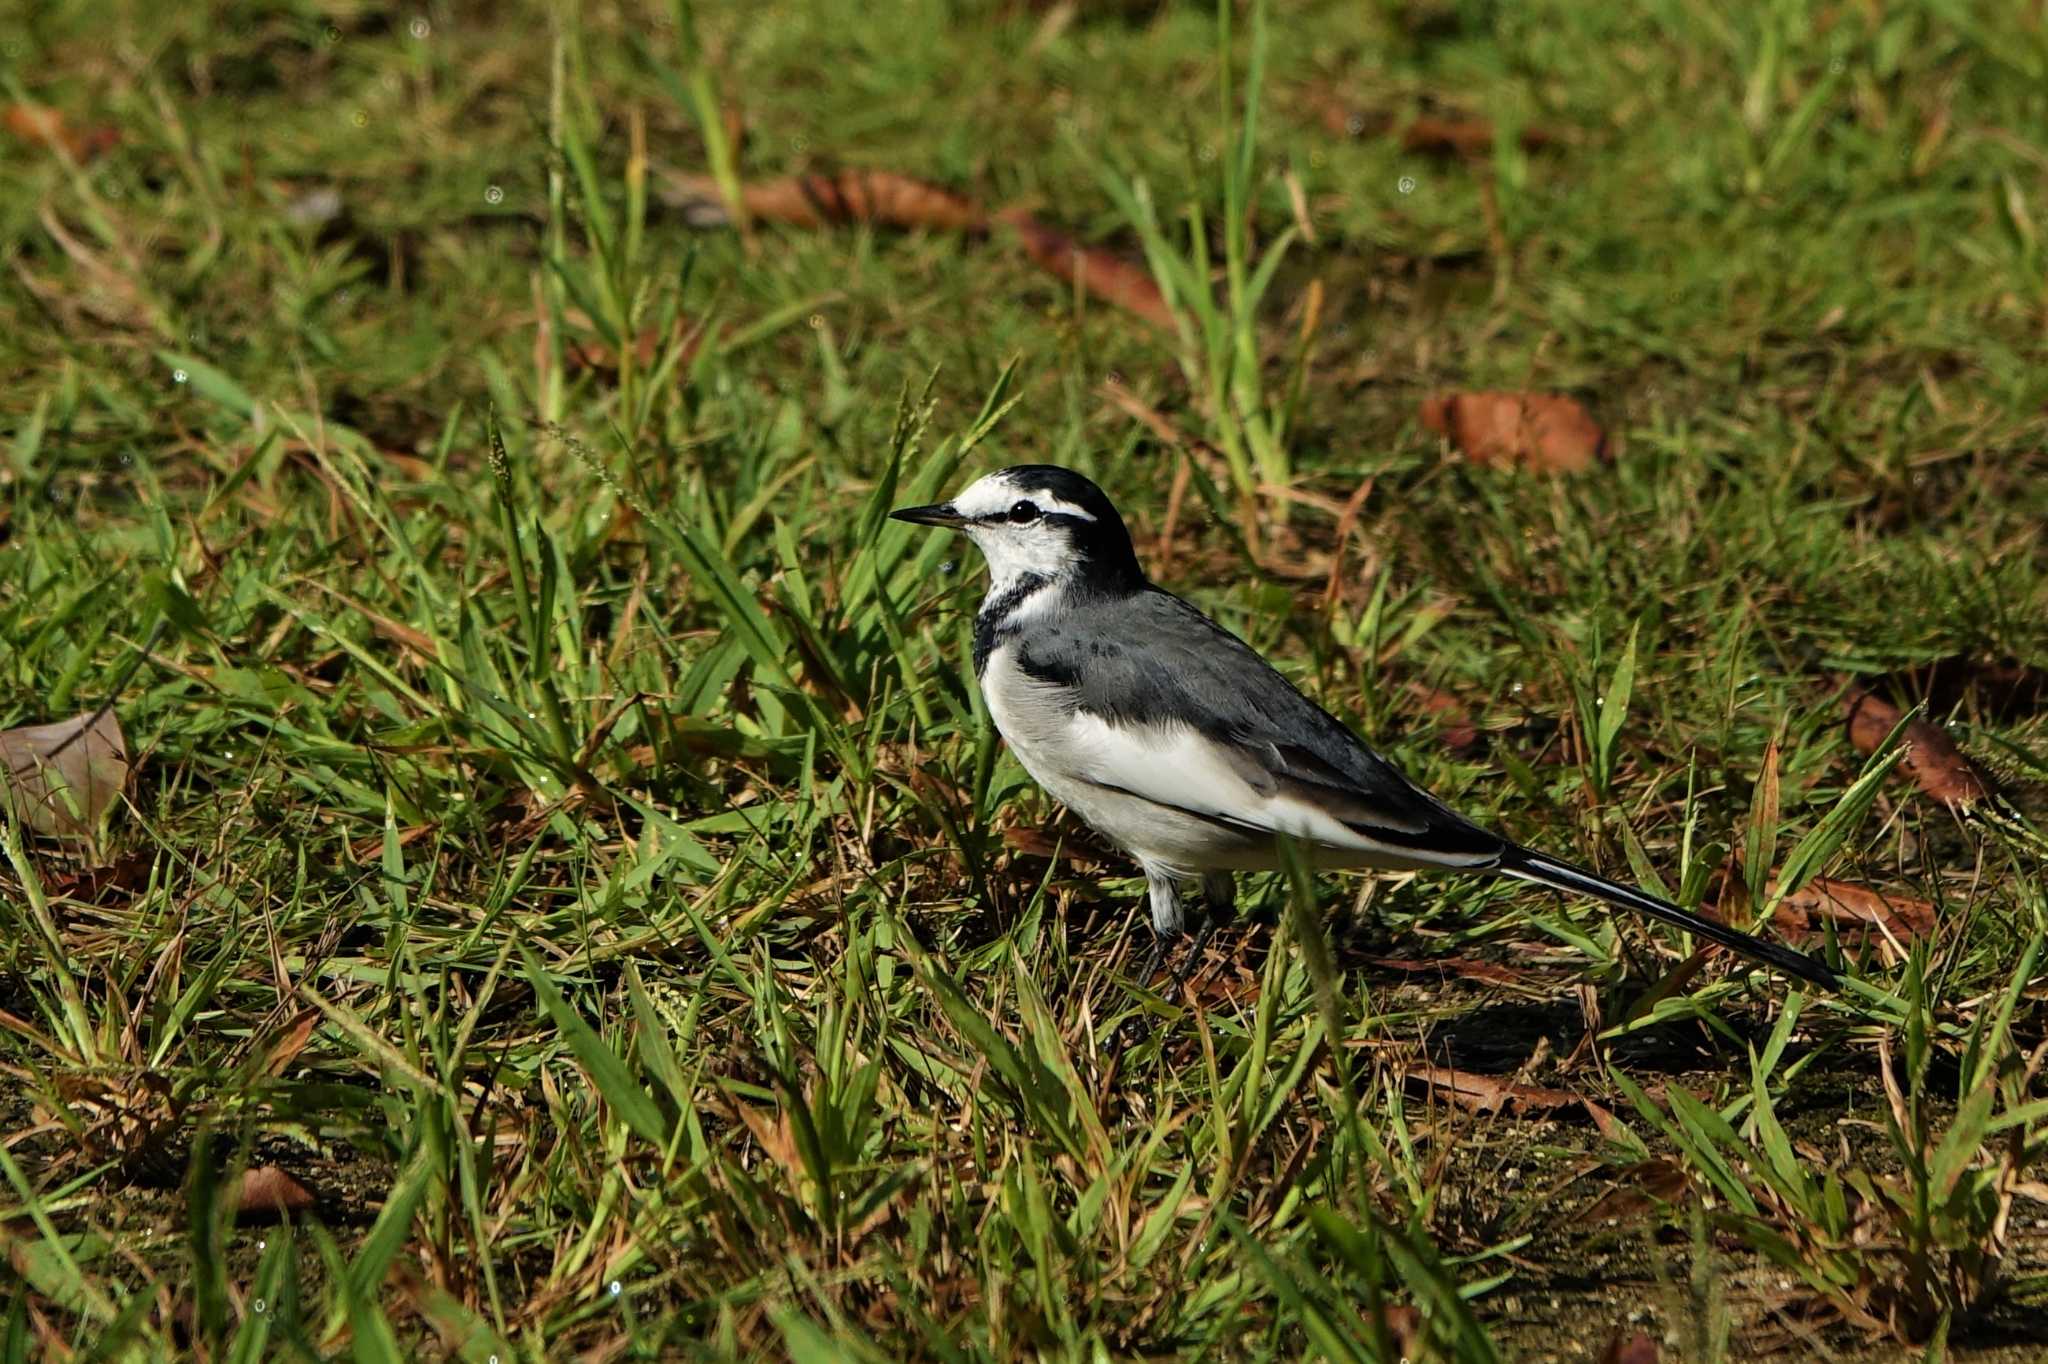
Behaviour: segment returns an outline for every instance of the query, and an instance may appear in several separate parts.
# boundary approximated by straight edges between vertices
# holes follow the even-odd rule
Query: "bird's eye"
[[[1009,509],[1008,518],[1012,524],[1025,524],[1035,521],[1040,516],[1040,509],[1030,500],[1019,500]]]

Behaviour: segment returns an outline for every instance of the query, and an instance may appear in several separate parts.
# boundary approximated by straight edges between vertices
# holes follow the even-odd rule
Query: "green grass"
[[[2035,1358],[2048,1279],[2039,846],[1932,804],[1849,749],[1840,724],[1844,680],[1924,701],[2037,824],[2048,763],[2048,245],[2048,25],[2035,5],[1333,4],[1276,0],[1270,19],[1198,5],[615,6],[49,6],[0,26],[0,91],[121,135],[90,161],[0,141],[0,728],[112,706],[137,764],[129,797],[85,840],[4,827],[0,909],[0,1358],[356,1358],[1589,1358],[1632,1322],[1687,1359],[1735,1358],[1775,1339],[1841,1356]],[[1804,999],[1719,957],[1674,978],[1688,946],[1660,928],[1474,879],[1263,878],[1189,1008],[1133,983],[1141,882],[1062,820],[1057,859],[1031,838],[1055,813],[992,736],[967,657],[980,568],[964,548],[882,518],[1000,464],[1047,459],[1089,471],[1129,513],[1146,559],[1445,797],[1525,840],[1696,902],[1820,873],[1935,902],[1939,932],[1902,966],[1865,952],[1860,994]],[[693,233],[661,206],[664,169],[755,178],[839,164],[904,170],[1152,260],[1188,323],[1166,338],[1054,282],[996,239],[865,229]],[[1416,424],[1419,399],[1454,387],[1571,391],[1607,425],[1615,461],[1569,480],[1465,465]],[[1429,107],[1494,119],[1494,153],[1462,163],[1327,129],[1329,102],[1396,119]],[[1469,1114],[1403,1077],[1424,1062],[1580,1092],[1600,1107]],[[1166,541],[1168,494],[1186,460],[1102,397],[1110,377],[1225,453],[1230,480],[1197,478]],[[243,1169],[283,1168],[316,1197],[283,1225],[234,1215]],[[1481,741],[1448,748],[1425,691],[1453,697]],[[2023,685],[1957,684],[2012,659]],[[1268,527],[1248,561],[1244,492]]]

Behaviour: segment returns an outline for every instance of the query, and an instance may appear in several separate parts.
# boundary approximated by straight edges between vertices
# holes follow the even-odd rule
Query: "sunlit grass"
[[[121,136],[92,159],[0,143],[0,729],[112,705],[140,776],[94,838],[59,844],[8,825],[0,865],[0,1238],[17,1279],[0,1303],[0,1357],[641,1358],[1515,1357],[1589,1350],[1638,1319],[1705,1359],[1752,1341],[1966,1340],[2024,1329],[2048,1268],[2040,1204],[2040,859],[2025,837],[1960,821],[1843,740],[1839,688],[1950,658],[2048,668],[2043,249],[2048,47],[2020,14],[1421,4],[1377,18],[1353,6],[1191,7],[803,6],[674,14],[596,5],[495,17],[454,9],[46,10],[5,48],[5,90]],[[1140,883],[1051,808],[992,736],[968,663],[977,563],[883,514],[1025,459],[1080,466],[1127,508],[1146,559],[1432,788],[1521,839],[1702,903],[1754,912],[1816,873],[1931,900],[1942,928],[1899,968],[1843,939],[1858,991],[1789,1008],[1785,988],[1641,923],[1474,879],[1260,878],[1185,1000],[1134,982]],[[835,165],[890,167],[1036,211],[1152,263],[1188,325],[1156,336],[983,241],[862,229],[693,235],[648,190],[660,166],[746,178]],[[1568,481],[1464,465],[1415,427],[1416,401],[1455,386],[1573,390],[1607,423],[1615,462]],[[1985,686],[1921,697],[2038,822],[2043,711]],[[1324,126],[1324,98],[1400,117],[1430,107],[1553,132],[1549,148],[1443,161]],[[1586,1095],[1594,1109],[1465,1113],[1417,1077],[1423,1062]],[[235,1212],[244,1169],[285,1169],[315,1195],[285,1226]],[[1100,395],[1111,377],[1222,454],[1167,449]]]

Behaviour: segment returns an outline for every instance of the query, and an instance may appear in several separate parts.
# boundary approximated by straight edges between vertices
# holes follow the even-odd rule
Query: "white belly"
[[[1261,870],[1278,866],[1277,847],[1272,837],[1240,830],[1104,785],[1104,755],[1089,741],[1100,725],[1076,724],[1058,688],[1034,680],[1015,666],[1010,645],[995,650],[980,681],[994,723],[1029,774],[1050,794],[1091,826],[1150,867],[1185,876],[1209,870]]]

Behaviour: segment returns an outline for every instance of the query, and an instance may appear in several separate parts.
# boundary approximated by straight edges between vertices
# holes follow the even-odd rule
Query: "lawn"
[[[0,21],[0,752],[14,771],[0,834],[0,1359],[1439,1359],[2040,1358],[2048,1349],[2048,840],[2048,11],[2034,3],[1406,2],[1006,0],[161,5],[48,0]],[[1037,791],[991,730],[969,660],[978,557],[883,514],[1025,461],[1082,469],[1125,509],[1143,559],[1431,789],[1511,836],[1831,957],[1854,981],[1822,995],[1598,906],[1470,877],[1259,876],[1184,983],[1144,978],[1143,879]],[[1604,435],[1585,468],[1485,453],[1422,420],[1461,392],[1565,398]],[[77,719],[90,734],[41,741],[60,770],[96,756],[112,782],[56,794],[19,730]]]

